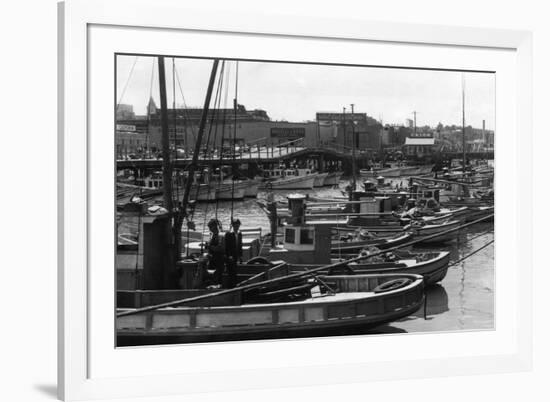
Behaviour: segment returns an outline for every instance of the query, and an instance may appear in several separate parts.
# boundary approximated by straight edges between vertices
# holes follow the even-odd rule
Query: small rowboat
[[[317,174],[310,174],[303,176],[296,176],[287,178],[279,179],[272,181],[265,182],[263,186],[265,188],[276,190],[283,189],[312,189],[314,185],[315,179],[317,176]]]
[[[401,273],[423,275],[426,285],[431,285],[443,280],[447,273],[450,257],[450,253],[446,251],[442,251],[413,253],[405,251],[393,251],[390,256],[383,257],[376,257],[376,262],[365,258],[364,262],[357,262],[351,263],[346,266],[336,269],[321,271],[322,274],[330,275],[341,273],[348,275],[375,274],[396,274]],[[313,268],[310,264],[298,265],[289,265],[290,272],[299,272]]]
[[[368,231],[367,238],[361,239],[361,232],[358,237],[346,240],[344,236],[340,236],[339,239],[332,240],[331,247],[332,253],[345,253],[360,252],[364,247],[373,246],[383,250],[400,245],[404,244],[412,240],[413,236],[412,232],[404,232],[388,236],[378,236],[369,232]]]
[[[117,346],[169,343],[204,342],[238,339],[264,339],[274,337],[291,337],[339,335],[345,334],[347,330],[368,329],[406,317],[419,309],[424,303],[424,281],[420,275],[401,274],[397,275],[352,275],[319,276],[319,281],[310,286],[309,297],[295,301],[246,304],[244,291],[233,298],[233,304],[215,305],[216,294],[211,295],[206,306],[196,305],[159,309],[116,318]],[[173,292],[172,299],[177,301],[180,291],[164,291],[164,299],[171,297],[166,292]],[[117,309],[117,314],[131,312],[132,308]],[[282,289],[271,291],[284,293]]]
[[[431,285],[443,280],[447,273],[450,257],[450,253],[445,251],[418,253],[413,253],[406,251],[393,251],[392,254],[396,257],[393,261],[383,262],[369,262],[367,259],[365,263],[350,263],[349,266],[357,274],[405,273],[423,275],[426,285]]]
[[[328,172],[324,173],[317,173],[317,176],[314,181],[314,187],[320,187],[324,186],[325,179],[326,179],[329,174]]]
[[[461,222],[457,220],[447,220],[447,221],[432,223],[428,223],[416,221],[411,224],[411,230],[413,231],[415,239],[420,239],[453,229],[457,229],[461,224]],[[421,242],[426,244],[431,243],[442,243],[454,240],[457,236],[457,232],[456,230],[449,233],[442,234],[441,236],[431,237]]]
[[[330,172],[327,176],[324,181],[324,186],[331,186],[338,185],[341,177],[343,173],[341,172]]]

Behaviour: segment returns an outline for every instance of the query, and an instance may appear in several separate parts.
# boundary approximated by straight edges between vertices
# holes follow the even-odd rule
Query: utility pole
[[[354,111],[354,104],[350,104],[351,108],[352,124],[352,190],[355,191],[356,189],[356,165],[355,155],[356,141],[355,132]]]

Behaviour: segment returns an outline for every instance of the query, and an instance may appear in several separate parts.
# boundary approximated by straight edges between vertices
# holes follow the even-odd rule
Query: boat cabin
[[[267,177],[276,179],[279,178],[286,178],[304,176],[308,175],[313,173],[311,169],[307,168],[296,168],[294,169],[275,169],[269,170],[265,172]]]
[[[162,172],[156,171],[158,172],[154,172],[149,176],[145,178],[144,179],[144,186],[148,188],[155,189],[162,189],[163,187],[163,176]]]
[[[436,187],[419,187],[415,186],[416,188],[412,191],[416,194],[415,199],[415,207],[421,209],[427,209],[431,211],[438,210],[440,206],[440,188]]]
[[[325,220],[319,221],[315,221],[311,220],[306,222],[306,217],[305,213],[306,207],[305,201],[307,196],[300,194],[292,194],[288,196],[290,215],[283,227],[284,240],[283,241],[283,246],[270,250],[270,259],[274,259],[283,260],[288,263],[301,264],[326,264],[330,263],[331,245],[331,228],[338,222]]]

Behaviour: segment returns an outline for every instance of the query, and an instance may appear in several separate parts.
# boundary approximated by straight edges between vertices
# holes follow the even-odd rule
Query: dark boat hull
[[[422,306],[424,301],[424,282],[421,276],[401,274],[399,275],[374,275],[332,276],[322,277],[324,281],[329,282],[340,291],[335,295],[322,296],[298,302],[202,307],[183,307],[155,310],[117,318],[117,346],[169,343],[180,343],[273,338],[280,337],[299,337],[324,336],[344,334],[348,331],[367,330],[383,324],[391,322],[412,314]],[[376,288],[395,279],[408,279],[407,284],[398,289],[377,293]]]

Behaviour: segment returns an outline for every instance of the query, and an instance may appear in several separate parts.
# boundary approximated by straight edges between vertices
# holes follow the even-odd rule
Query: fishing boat
[[[348,265],[356,274],[406,273],[423,275],[426,285],[431,285],[443,280],[447,273],[450,257],[450,253],[446,251],[439,251],[415,253],[403,250],[396,250],[381,257],[382,261],[375,261],[367,260],[364,262],[355,262]]]
[[[328,269],[320,272],[321,274],[330,275],[341,274],[352,275],[375,274],[398,274],[402,273],[422,275],[426,285],[431,285],[441,281],[446,275],[450,258],[450,253],[446,251],[420,252],[412,252],[401,250],[394,250],[394,251],[372,258],[350,263],[343,267],[336,269]],[[288,268],[293,272],[300,272],[313,267],[306,264],[304,265],[292,265]]]
[[[460,228],[461,222],[457,220],[447,220],[443,222],[429,223],[421,221],[413,221],[411,224],[411,229],[414,234],[415,241],[430,236],[431,237],[421,242],[425,244],[432,243],[443,243],[454,240],[456,239],[457,235],[456,229]],[[454,230],[453,232],[441,234],[440,236],[432,237],[434,235],[438,233],[449,231],[450,230]]]
[[[229,184],[220,184],[215,186],[215,194],[216,199],[221,200],[240,200],[244,199],[245,195],[245,187]]]
[[[464,222],[471,211],[468,207],[464,206],[452,207],[444,207],[439,203],[440,195],[440,189],[431,187],[427,188],[416,188],[419,186],[413,186],[412,194],[414,197],[414,207],[406,211],[401,214],[401,219],[408,223],[412,220],[418,219],[422,219],[433,222],[451,218],[459,221]]]
[[[244,188],[244,196],[247,197],[256,198],[258,193],[261,181],[256,179],[248,179],[250,180],[240,181],[239,180],[238,184],[243,186]]]
[[[338,233],[337,238],[332,240],[331,245],[331,250],[333,254],[342,253],[349,253],[358,252],[367,247],[376,247],[383,250],[405,244],[413,239],[413,233],[408,231],[396,234],[384,235],[378,235],[363,229],[352,232],[345,235]]]
[[[314,187],[321,187],[325,185],[324,183],[329,174],[328,172],[324,173],[317,173],[317,176],[314,181]]]
[[[480,219],[484,217],[489,217],[494,215],[494,206],[492,205],[489,206],[485,205],[479,206],[468,206],[469,213],[466,217],[465,222],[471,222]],[[492,216],[488,221],[493,220]]]
[[[263,339],[268,338],[339,335],[355,329],[365,330],[406,317],[422,307],[424,300],[424,282],[422,276],[409,274],[384,274],[380,275],[345,275],[321,276],[306,281],[290,288],[271,287],[267,286],[258,291],[258,287],[253,284],[235,289],[192,297],[171,307],[153,309],[142,312],[134,306],[118,308],[116,324],[118,346],[168,343],[203,342],[239,339]],[[163,291],[161,297],[165,300],[181,300],[183,291]],[[156,296],[142,293],[137,296],[151,300]],[[247,303],[247,297],[254,301]]]
[[[315,180],[319,173],[314,173],[309,169],[274,169],[266,172],[268,180],[263,183],[263,188],[267,188],[275,190],[284,189],[312,189],[314,186]]]
[[[334,186],[339,184],[340,180],[341,177],[343,173],[341,172],[329,172],[327,176],[324,181],[324,186]]]

